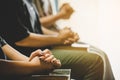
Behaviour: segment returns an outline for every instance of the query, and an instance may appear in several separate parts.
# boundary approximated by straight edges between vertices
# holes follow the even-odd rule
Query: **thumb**
[[[34,57],[38,56],[42,56],[42,51],[39,49],[31,53],[30,58],[29,56],[29,61],[31,61]]]

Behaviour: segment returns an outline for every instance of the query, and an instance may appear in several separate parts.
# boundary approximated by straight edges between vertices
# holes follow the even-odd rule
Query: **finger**
[[[60,10],[64,8],[65,7],[67,6],[65,5],[70,5],[68,3],[64,3],[60,8]]]
[[[55,58],[54,57],[51,61],[52,64],[54,64],[57,59]]]
[[[51,55],[44,60],[44,61],[48,63],[51,63],[51,59],[52,60],[55,58],[53,57],[55,56]]]
[[[75,10],[71,7],[70,6],[70,11],[73,13]]]
[[[53,55],[47,54],[46,55],[39,57],[39,59],[47,63],[50,63],[51,61],[54,57]]]
[[[45,54],[44,57],[47,58],[52,55],[50,54]]]
[[[52,53],[49,49],[45,49],[43,52],[43,54],[52,54]]]
[[[74,11],[72,7],[69,5],[67,7],[66,5],[66,10],[69,12],[73,12]]]
[[[74,38],[76,42],[80,39],[78,34],[76,32],[74,35]]]
[[[39,59],[43,61],[44,61],[45,57],[46,56],[40,56]]]
[[[40,59],[44,61],[49,57],[52,55],[50,54],[46,54],[40,57]]]
[[[75,41],[75,39],[74,38],[70,38],[67,40],[71,43],[74,43]]]
[[[70,37],[73,38],[74,36],[74,32],[71,31],[70,33]]]
[[[64,43],[64,45],[70,45],[74,42],[71,42],[68,40],[67,39]]]
[[[67,34],[68,34],[69,37],[73,37],[74,36],[74,32],[70,29],[72,28],[65,27],[63,31],[64,32]]]
[[[66,39],[63,44],[65,44],[65,45],[69,43],[68,39],[67,41]]]
[[[73,12],[74,10],[69,4],[65,4],[65,7],[68,12]]]
[[[55,60],[53,65],[55,69],[56,68],[60,68],[61,67],[61,63],[60,60],[56,59],[58,60]]]
[[[71,30],[71,28],[66,26],[66,27],[63,28],[65,29]]]
[[[34,57],[43,55],[41,50],[39,49],[31,53],[30,58],[29,56],[29,61],[31,61]]]

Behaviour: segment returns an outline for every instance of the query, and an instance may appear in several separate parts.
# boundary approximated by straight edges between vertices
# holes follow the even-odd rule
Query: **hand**
[[[73,38],[67,38],[69,39],[65,40],[64,45],[71,45],[73,43],[78,41],[79,39],[79,35],[76,33],[75,32]]]
[[[33,58],[30,62],[32,66],[31,66],[33,71],[36,73],[40,73],[38,74],[42,73],[43,75],[44,71],[46,72],[47,71],[48,72],[54,69],[53,65],[51,64],[46,63],[40,60],[38,56],[37,56]]]
[[[61,63],[60,60],[57,59],[53,56],[55,55],[52,55],[51,51],[47,49],[46,48],[43,52],[43,55],[45,56],[41,56],[40,59],[45,62],[47,63],[51,63],[52,64],[54,68],[60,68],[61,67]]]
[[[29,61],[31,61],[34,57],[38,56],[39,57],[43,55],[41,50],[39,49],[31,53],[30,58],[29,56]]]
[[[39,69],[39,71],[42,71],[52,69],[52,64],[47,64],[39,59],[41,58],[39,57],[43,56],[43,52],[39,49],[31,53],[30,57],[29,58],[29,62],[30,62],[34,65],[32,66],[37,66],[35,67],[34,68],[38,67],[36,68]]]
[[[73,32],[70,28],[65,27],[64,29],[60,31],[58,37],[61,38],[61,43],[65,45],[71,45],[73,43],[78,41],[79,39],[79,38],[78,34]]]
[[[57,68],[61,67],[61,63],[60,60],[59,60],[54,57],[55,56],[51,54],[53,53],[49,52],[51,51],[47,49],[43,51],[42,51],[39,49],[31,53],[29,61],[31,61],[34,57],[38,56],[36,57],[40,57],[38,58],[43,62],[49,64],[53,64],[51,65],[55,68]]]
[[[59,12],[61,14],[61,18],[64,19],[69,19],[74,11],[72,7],[67,3],[66,3],[62,5]]]

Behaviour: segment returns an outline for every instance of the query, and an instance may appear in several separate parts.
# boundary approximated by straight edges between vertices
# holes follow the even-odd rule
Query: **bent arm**
[[[23,61],[14,61],[4,60],[0,60],[0,75],[10,75],[8,76],[12,75],[10,76],[15,75],[24,75],[33,73],[34,69],[31,63],[26,61],[27,62]]]
[[[66,45],[71,44],[77,41],[78,38],[75,37],[78,35],[74,34],[75,33],[70,30],[72,29],[66,28],[64,29],[59,31],[59,33],[54,35],[49,35],[39,34],[33,33],[29,33],[29,36],[20,41],[19,41],[15,43],[17,46],[32,47],[40,47],[38,48],[43,47],[49,46],[60,45]]]
[[[58,35],[60,33],[46,28],[45,27],[41,27],[44,34],[49,35]]]
[[[4,53],[5,55],[6,53],[6,56],[10,59],[15,60],[28,61],[30,59],[28,57],[22,54],[10,46],[10,45],[7,44],[3,46],[2,49]]]
[[[17,75],[21,75],[36,74],[41,73],[46,70],[50,70],[54,67],[50,64],[47,64],[39,60],[39,57],[37,57],[33,58],[30,62],[28,61],[16,61],[12,60],[14,61],[10,60],[4,60],[0,59],[0,75],[7,76],[7,75],[10,76]]]
[[[48,26],[54,23],[58,20],[61,19],[62,15],[63,14],[59,13],[55,15],[44,16],[46,17],[41,17],[40,20],[41,24],[46,27],[50,27]]]
[[[29,58],[25,56],[13,48],[8,44],[6,42],[4,39],[2,39],[1,35],[0,38],[0,47],[4,53],[4,55],[5,53],[7,57],[13,60],[17,60],[28,61]]]
[[[44,47],[48,46],[57,45],[61,44],[61,39],[56,35],[44,35],[32,33],[30,33],[30,35],[26,38],[20,41],[16,42],[16,45],[20,46],[31,47]]]
[[[28,61],[29,59],[29,58],[21,54],[21,53],[14,49],[12,47],[5,43],[3,46],[1,46],[2,51],[6,54],[6,56],[10,58],[11,59],[13,60],[6,60],[0,59],[0,75],[4,75],[2,76],[7,75],[11,76],[14,75],[24,75],[33,73],[35,70],[34,71],[35,67],[34,63]],[[1,42],[3,42],[2,40]]]
[[[40,60],[39,61],[39,57],[38,56],[34,57],[31,61],[28,60],[29,58],[25,56],[20,53],[4,42],[4,41],[0,36],[0,45],[2,46],[0,46],[4,53],[11,59],[14,59],[12,60],[6,60],[0,59],[0,76],[3,75],[1,76],[5,76],[9,75],[7,76],[21,75],[25,75],[32,74],[44,71],[44,70],[48,70],[53,68],[53,65],[51,64],[47,64]],[[36,53],[35,51],[34,53]],[[3,43],[5,44],[2,44]]]
[[[12,59],[14,60],[6,60],[0,59],[0,76],[9,76],[22,75],[35,74],[42,73],[42,72],[47,70],[48,71],[54,68],[53,65],[54,64],[47,63],[47,64],[40,60],[38,56],[34,57],[30,62],[28,59],[29,58],[21,54],[12,48],[8,45],[7,44],[3,46],[2,49],[7,55],[8,56]]]
[[[40,18],[40,21],[43,26],[48,27],[50,26],[48,25],[50,25],[61,19],[69,19],[74,11],[72,7],[67,3],[66,3],[62,5],[59,11],[56,15],[50,15],[43,17]],[[38,1],[38,3],[39,3],[39,2]],[[37,3],[37,5],[38,5],[38,4]]]

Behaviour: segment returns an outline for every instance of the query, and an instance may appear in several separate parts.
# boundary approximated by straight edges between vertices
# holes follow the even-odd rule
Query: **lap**
[[[91,64],[101,58],[100,57],[100,56],[96,54],[92,53],[90,55],[90,53],[86,51],[74,50],[70,50],[66,49],[68,50],[62,49],[53,49],[51,50],[53,54],[56,58],[60,59],[63,65],[64,65],[68,64],[66,65],[73,64],[78,64],[78,63],[82,65],[85,64],[83,65],[87,64],[85,65],[91,65]]]
[[[72,69],[73,78],[77,76],[82,77],[88,74],[86,74],[86,73],[95,75],[95,74],[99,74],[98,72],[102,71],[101,72],[102,75],[103,67],[103,62],[100,56],[96,54],[92,53],[90,55],[90,53],[86,51],[74,50],[70,50],[66,49],[68,50],[62,49],[53,49],[51,50],[53,54],[56,58],[60,59],[61,63],[62,63],[62,67],[60,68],[71,69]],[[80,80],[79,78],[78,80]]]

